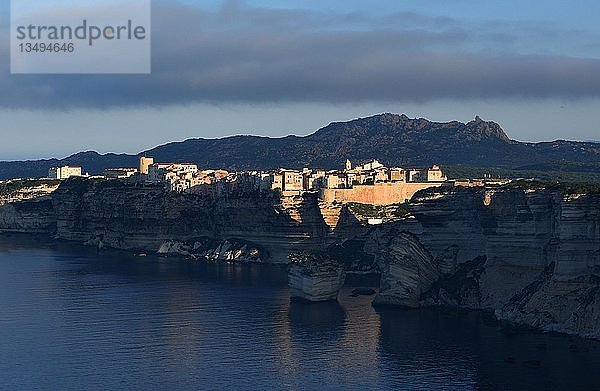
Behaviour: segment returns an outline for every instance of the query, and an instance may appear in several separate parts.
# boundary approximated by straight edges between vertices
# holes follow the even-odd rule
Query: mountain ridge
[[[137,159],[143,155],[154,157],[156,161],[192,162],[202,167],[223,168],[231,170],[316,167],[331,169],[340,167],[346,159],[361,161],[376,158],[388,165],[425,166],[433,164],[512,168],[530,166],[543,167],[553,162],[567,162],[585,166],[591,163],[596,168],[600,158],[600,144],[596,143],[560,140],[536,143],[512,141],[497,122],[483,120],[478,116],[466,123],[457,121],[443,122],[430,121],[424,118],[410,118],[404,114],[385,113],[343,122],[333,122],[306,136],[291,135],[275,138],[263,136],[237,135],[214,139],[196,138],[167,143],[133,155],[112,153],[102,154],[92,151],[80,152],[62,159],[47,159],[23,161],[0,162],[0,179],[19,177],[36,177],[45,176],[49,167],[62,164],[79,165],[92,174],[100,173],[105,168],[123,166],[137,166]]]

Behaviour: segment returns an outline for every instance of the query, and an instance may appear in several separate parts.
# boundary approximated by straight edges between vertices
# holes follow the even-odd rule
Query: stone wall
[[[345,203],[352,202],[377,205],[385,205],[404,202],[410,200],[414,194],[420,190],[439,186],[441,183],[418,183],[395,182],[391,183],[376,183],[373,185],[356,185],[350,189],[320,189],[320,199],[324,202],[329,203],[336,202]]]

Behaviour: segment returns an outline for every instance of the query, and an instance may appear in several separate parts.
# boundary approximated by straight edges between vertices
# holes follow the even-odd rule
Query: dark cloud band
[[[584,98],[600,96],[600,60],[554,55],[522,55],[509,52],[473,50],[476,34],[455,21],[409,14],[394,14],[378,21],[352,14],[328,16],[301,11],[283,11],[247,8],[233,2],[214,14],[194,7],[162,3],[154,9],[152,74],[123,76],[94,75],[86,76],[9,75],[8,46],[4,36],[0,42],[0,106],[11,108],[56,108],[186,104],[196,102],[226,103],[305,102],[420,101],[445,98],[456,99],[521,97],[532,98]],[[506,34],[488,34],[487,44],[496,44],[495,37],[500,41],[510,41]]]

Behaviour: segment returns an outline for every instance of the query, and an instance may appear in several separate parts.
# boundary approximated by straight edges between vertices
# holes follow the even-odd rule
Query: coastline
[[[285,209],[275,199],[254,194],[225,197],[166,193],[158,188],[127,187],[122,182],[67,180],[43,204],[34,200],[0,206],[0,226],[3,230],[36,231],[40,220],[48,230],[47,236],[102,249],[116,248],[130,254],[165,254],[217,261],[272,263],[286,263],[291,253],[319,254],[323,260],[335,260],[346,273],[381,273],[380,289],[375,301],[414,307],[440,306],[493,310],[499,319],[546,330],[563,332],[596,338],[600,338],[600,321],[596,316],[600,302],[597,269],[600,265],[594,252],[600,245],[600,239],[594,235],[600,204],[600,194],[565,194],[562,188],[540,187],[536,184],[514,184],[498,187],[471,188],[463,187],[429,189],[417,193],[408,205],[408,217],[373,226],[365,225],[343,206],[336,211],[344,216],[331,230],[321,212],[322,207],[312,196],[289,199]],[[311,280],[310,290],[323,283],[318,277]]]
[[[499,319],[495,314],[493,309],[487,308],[468,308],[446,304],[433,304],[417,307],[413,307],[382,303],[378,304],[371,302],[376,311],[383,309],[390,309],[402,311],[421,312],[428,312],[432,311],[453,314],[463,314],[474,313],[479,314],[484,322],[495,326],[503,333],[510,335],[518,335],[539,334],[554,335],[565,338],[574,337],[584,340],[600,340],[597,336],[583,335],[565,330],[557,330],[535,327],[525,323],[514,322],[509,320]],[[138,253],[127,250],[110,248],[97,249],[88,245],[65,240],[56,239],[48,235],[40,234],[0,232],[0,251],[3,247],[3,242],[9,241],[11,249],[15,244],[20,248],[25,249],[41,247],[47,249],[83,252],[92,254],[123,257],[130,260],[139,259]],[[289,269],[289,265],[277,263],[253,263],[229,261],[214,261],[207,259],[194,259],[181,255],[172,254],[164,255],[150,253],[145,257],[148,261],[155,262],[161,260],[171,260],[195,263],[199,262],[209,265],[229,265],[239,267],[256,267],[270,269],[275,268],[281,271]],[[379,280],[374,284],[374,278],[379,276],[372,274],[365,279],[364,276],[369,273],[351,273],[343,285],[344,289],[359,287],[370,287],[380,291]],[[313,302],[306,300],[291,300],[299,304],[306,305],[318,305],[323,302]]]

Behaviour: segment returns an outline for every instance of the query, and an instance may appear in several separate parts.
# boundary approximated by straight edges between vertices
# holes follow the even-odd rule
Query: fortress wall
[[[321,200],[328,203],[335,201],[342,203],[352,202],[377,205],[384,205],[404,202],[410,199],[418,191],[427,188],[439,186],[439,183],[412,183],[398,182],[396,183],[377,183],[374,185],[356,185],[350,189],[321,189],[320,194]]]

